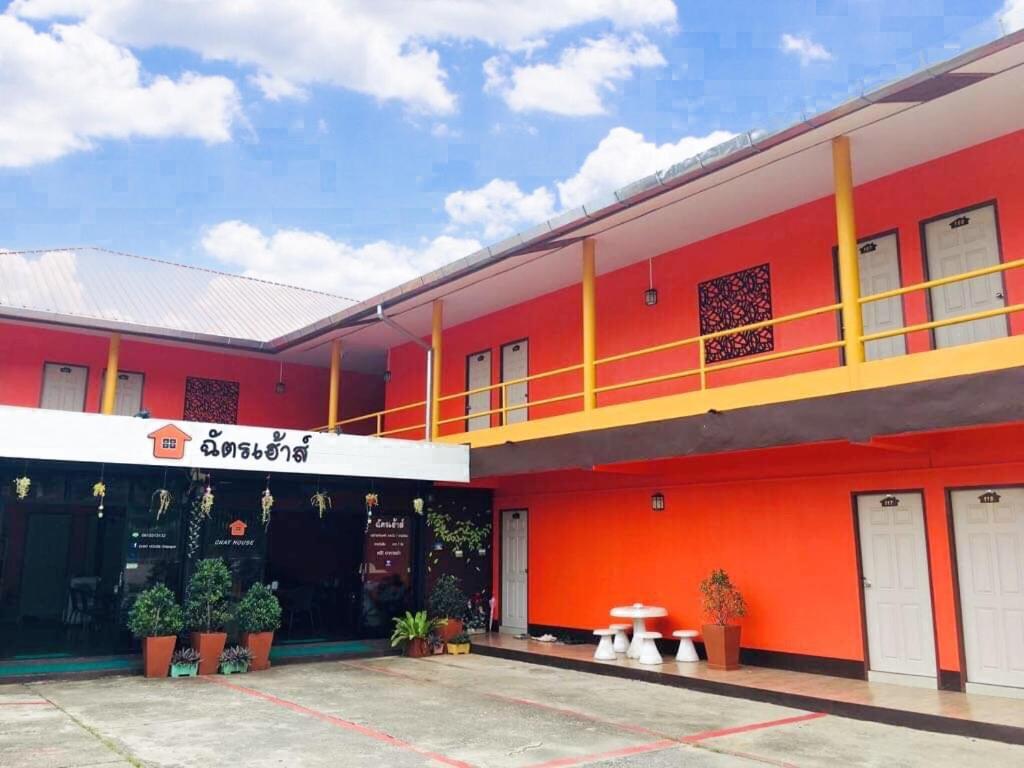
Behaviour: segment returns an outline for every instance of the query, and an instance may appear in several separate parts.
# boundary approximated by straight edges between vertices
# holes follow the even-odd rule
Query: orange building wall
[[[274,392],[280,369],[278,361],[197,349],[162,345],[125,337],[121,344],[119,370],[144,373],[143,405],[154,418],[181,419],[184,406],[185,379],[189,376],[239,381],[238,424],[306,429],[318,427],[327,422],[328,369],[292,364],[284,364],[285,394]],[[85,411],[99,412],[103,372],[106,366],[108,343],[107,337],[36,325],[0,323],[0,404],[33,407],[39,406],[44,362],[50,362],[88,366],[89,372]],[[353,372],[343,372],[341,408],[342,418],[381,408],[383,397],[381,379]]]
[[[744,647],[851,660],[864,659],[852,494],[923,489],[940,669],[956,671],[960,669],[945,489],[950,487],[1024,484],[1024,424],[912,438],[919,455],[839,444],[806,446],[654,463],[651,476],[597,472],[566,472],[496,480],[494,590],[500,601],[500,510],[528,509],[529,620],[532,624],[590,629],[608,624],[610,607],[639,601],[668,607],[669,616],[651,627],[667,635],[676,628],[700,628],[698,583],[714,568],[725,568],[746,597],[750,614],[742,622]],[[666,496],[666,511],[652,512],[649,497],[657,490]]]
[[[776,317],[836,302],[832,249],[835,244],[834,202],[827,197],[655,257],[652,268],[660,302],[654,307],[644,306],[643,293],[648,285],[648,264],[643,262],[599,276],[597,283],[598,357],[698,335],[697,285],[702,281],[767,262],[771,265],[773,313]],[[926,219],[994,200],[997,204],[1004,261],[1024,257],[1024,186],[1021,182],[1024,135],[1021,131],[862,185],[855,192],[858,231],[863,238],[898,229],[903,283],[910,284],[925,280],[920,224]],[[531,374],[577,364],[581,361],[581,298],[578,284],[444,330],[442,395],[465,390],[467,354],[492,349],[492,380],[500,381],[500,346],[511,341],[529,338],[529,367]],[[691,368],[697,365],[696,348],[685,348],[599,366],[598,386]],[[385,395],[388,408],[423,399],[423,351],[408,343],[392,350],[391,369],[394,375]],[[829,351],[725,371],[709,376],[710,387],[837,365],[839,352]],[[838,320],[832,314],[778,326],[774,349],[781,351],[838,339]],[[695,377],[599,395],[601,405],[695,389]],[[530,383],[531,402],[581,390],[581,375],[576,372]],[[911,294],[904,298],[906,324],[927,321],[925,295]],[[580,409],[580,400],[530,407],[531,420]],[[1024,295],[1024,270],[1007,272],[1007,303],[1018,303]],[[422,409],[388,417],[388,429],[423,422]],[[442,404],[442,419],[464,414],[465,400],[459,399]],[[917,333],[908,340],[912,353],[929,348],[929,334]],[[1014,334],[1024,331],[1024,316],[1010,316]],[[443,426],[442,433],[462,432],[464,421]],[[491,407],[499,406],[496,393]]]

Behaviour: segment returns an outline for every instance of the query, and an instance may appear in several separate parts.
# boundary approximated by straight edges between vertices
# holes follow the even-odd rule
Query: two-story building
[[[748,663],[966,691],[1020,695],[1024,686],[1024,425],[1024,34],[1018,32],[769,135],[750,133],[367,301],[315,306],[303,317],[283,300],[267,299],[255,310],[269,322],[290,322],[267,333],[256,360],[232,346],[206,368],[194,338],[176,352],[139,332],[123,341],[124,363],[110,363],[110,330],[57,328],[60,319],[11,310],[14,302],[0,294],[4,314],[18,316],[4,331],[0,402],[49,406],[46,382],[71,368],[93,406],[118,384],[103,368],[178,378],[163,419],[188,417],[188,376],[212,378],[283,365],[284,394],[269,389],[238,405],[269,425],[371,435],[396,443],[470,446],[470,477],[494,515],[493,587],[504,631],[583,631],[608,624],[610,606],[639,601],[669,608],[658,629],[700,626],[698,582],[714,568],[725,568],[748,600],[742,647]],[[6,356],[25,358],[12,391]],[[145,304],[167,305],[157,283]],[[221,299],[191,302],[223,310]],[[220,404],[224,392],[205,389]]]

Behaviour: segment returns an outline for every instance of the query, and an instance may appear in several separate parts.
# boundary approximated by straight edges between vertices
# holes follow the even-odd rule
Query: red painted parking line
[[[812,720],[825,717],[825,713],[818,712],[774,720],[696,733],[684,737],[680,740],[685,743],[695,743],[711,739],[790,724]]]
[[[397,738],[381,731],[340,718],[255,689],[230,683],[214,678],[201,677],[200,679],[268,702],[297,713],[312,717],[340,728],[360,734],[391,746],[425,756],[444,765],[460,768],[472,768],[471,764],[439,754]]]
[[[565,766],[574,766],[582,764],[659,751],[679,747],[679,742],[669,739],[664,739],[658,741],[623,748],[606,752],[571,757],[559,758],[532,765],[528,768],[561,768]]]

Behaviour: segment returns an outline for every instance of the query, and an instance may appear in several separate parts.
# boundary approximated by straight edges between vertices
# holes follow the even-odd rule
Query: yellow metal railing
[[[760,354],[720,363],[707,364],[707,343],[716,339],[838,312],[842,309],[842,303],[834,303],[755,323],[618,353],[595,359],[595,370],[605,365],[686,347],[697,347],[698,366],[676,371],[597,386],[593,391],[598,394],[693,377],[699,378],[699,390],[708,390],[708,376],[712,373],[841,348],[845,345],[842,339],[804,346],[789,350]],[[438,398],[439,403],[468,398],[473,395],[499,391],[501,404],[494,408],[437,419],[438,426],[466,421],[473,418],[500,415],[501,425],[509,424],[509,414],[515,411],[583,398],[582,380],[579,390],[518,404],[509,404],[509,388],[516,385],[583,371],[583,362],[522,377],[444,395]],[[875,302],[1024,267],[1024,258],[861,297],[857,301],[862,306]],[[859,344],[872,341],[1024,311],[1024,304],[1018,303],[999,308],[914,324],[859,336]],[[347,419],[320,429],[327,430],[375,418],[377,437],[424,430],[424,423],[384,431],[384,416],[425,406],[425,400]]]

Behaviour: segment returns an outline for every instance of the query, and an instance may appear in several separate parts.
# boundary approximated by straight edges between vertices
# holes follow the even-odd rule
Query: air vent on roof
[[[991,73],[945,73],[908,86],[898,91],[883,96],[877,100],[882,103],[926,102],[951,93],[990,77]]]

